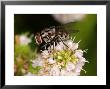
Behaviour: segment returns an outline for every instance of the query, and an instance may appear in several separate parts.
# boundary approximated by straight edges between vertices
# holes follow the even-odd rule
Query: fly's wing
[[[66,32],[68,34],[76,34],[80,31],[78,30],[67,27],[63,25],[59,26],[57,26],[56,29],[58,31]]]

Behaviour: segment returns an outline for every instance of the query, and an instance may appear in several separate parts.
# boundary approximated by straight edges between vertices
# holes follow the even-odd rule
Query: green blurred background
[[[15,65],[15,71],[16,69],[15,75],[24,75],[26,72],[23,74],[21,70],[24,68],[24,70],[31,71],[33,72],[37,69],[32,69],[32,66],[28,65],[31,63],[30,60],[30,59],[34,59],[36,52],[35,53],[36,48],[38,48],[35,43],[34,36],[35,33],[40,31],[45,28],[47,28],[51,26],[57,26],[62,24],[60,23],[54,19],[51,15],[47,14],[15,14],[14,17],[14,26],[15,44],[15,59],[14,57]],[[83,68],[87,71],[86,75],[83,70],[81,73],[81,75],[84,76],[96,76],[97,74],[97,15],[95,14],[87,14],[83,20],[82,18],[82,20],[70,23],[64,25],[67,30],[69,29],[74,30],[74,29],[80,31],[77,34],[71,33],[71,36],[76,36],[76,37],[75,41],[77,42],[81,40],[80,45],[79,43],[79,48],[84,49],[82,50],[88,49],[87,53],[84,53],[84,56],[89,63],[86,63]],[[28,37],[32,36],[31,37],[32,41],[28,46],[24,47],[18,46],[17,41],[17,40],[21,34],[27,34]],[[20,58],[20,62],[17,61],[18,56]]]

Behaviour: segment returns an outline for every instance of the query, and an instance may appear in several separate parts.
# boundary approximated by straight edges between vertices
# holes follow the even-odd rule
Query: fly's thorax
[[[47,42],[51,42],[51,41],[55,36],[55,28],[47,28],[42,31],[41,32],[42,39],[47,43]]]

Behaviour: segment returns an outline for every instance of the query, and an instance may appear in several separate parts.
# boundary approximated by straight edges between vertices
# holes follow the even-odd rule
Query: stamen
[[[87,71],[83,69],[80,70],[83,70],[86,74],[87,72]]]
[[[79,44],[81,41],[81,40],[77,43]]]
[[[83,52],[87,53],[88,49],[84,49],[86,50],[83,50]]]
[[[90,62],[88,61],[84,61],[88,63]]]
[[[75,35],[74,38],[72,40],[74,41],[76,37]]]

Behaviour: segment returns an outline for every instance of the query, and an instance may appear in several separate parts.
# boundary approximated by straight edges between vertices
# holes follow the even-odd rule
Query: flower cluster
[[[31,41],[31,39],[30,39],[26,36],[25,35],[21,35],[19,41],[20,39],[20,44],[23,45],[28,45]]]
[[[53,49],[53,45],[47,50],[42,51],[35,60],[31,61],[33,62],[32,66],[35,67],[40,66],[41,68],[38,73],[37,75],[42,76],[76,76],[80,75],[81,70],[84,70],[86,72],[82,67],[84,66],[85,62],[88,62],[83,56],[84,51],[80,49],[78,49],[79,43],[80,42],[76,43],[75,43],[73,39],[69,39],[69,40],[63,42],[59,42]]]
[[[30,69],[31,61],[33,59],[36,57],[36,52],[34,52],[31,48],[29,44],[32,42],[32,38],[30,37],[33,35],[29,36],[27,35],[29,34],[25,33],[20,35],[16,34],[15,36],[15,40],[14,53],[14,74],[15,76],[19,76],[24,75],[28,73]],[[32,71],[32,68],[31,69]]]
[[[84,14],[53,14],[52,17],[53,15],[54,19],[63,24],[64,24],[68,23],[82,20],[86,15]]]

